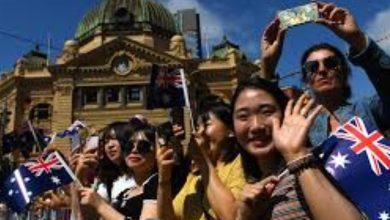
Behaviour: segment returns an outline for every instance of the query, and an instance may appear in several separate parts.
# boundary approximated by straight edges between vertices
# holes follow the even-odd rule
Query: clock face
[[[127,56],[121,56],[116,58],[115,58],[113,62],[113,68],[114,72],[118,74],[119,75],[126,75],[130,72],[132,67],[132,63],[129,57]]]

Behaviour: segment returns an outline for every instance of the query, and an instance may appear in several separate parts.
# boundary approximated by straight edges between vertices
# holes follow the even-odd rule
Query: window
[[[109,87],[105,89],[106,93],[106,102],[108,103],[119,102],[120,94],[120,87]]]
[[[51,115],[51,105],[49,104],[38,104],[32,109],[30,113],[29,118],[31,121],[36,120],[46,120],[50,119]]]
[[[127,89],[127,102],[130,103],[134,102],[138,102],[142,101],[142,88],[139,86],[128,86]]]
[[[44,129],[51,129],[52,115],[52,105],[45,103],[39,103],[41,104],[37,104],[34,108],[33,107],[29,113],[29,119],[34,127]]]
[[[98,88],[94,87],[85,87],[87,88],[83,88],[82,92],[83,100],[83,104],[97,104],[98,98]]]

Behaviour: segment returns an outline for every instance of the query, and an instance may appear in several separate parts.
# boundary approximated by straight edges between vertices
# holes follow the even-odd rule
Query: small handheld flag
[[[361,210],[371,219],[384,219],[385,215],[390,220],[390,141],[385,139],[371,124],[358,117],[355,117],[343,125],[326,140],[323,145],[325,152],[324,160],[327,171],[333,176],[337,183],[342,189]]]
[[[4,184],[3,191],[5,195],[5,200],[14,212],[20,212],[26,209],[31,202],[38,196],[45,192],[68,184],[78,180],[58,151],[53,151],[35,159],[30,160],[23,164],[10,175]]]

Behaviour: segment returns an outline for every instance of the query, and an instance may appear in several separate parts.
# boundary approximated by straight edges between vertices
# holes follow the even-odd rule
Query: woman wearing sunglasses
[[[151,125],[143,123],[132,124],[133,130],[127,134],[128,143],[123,146],[123,158],[129,171],[129,177],[130,181],[125,190],[119,193],[116,199],[111,206],[95,192],[92,189],[84,188],[80,190],[81,203],[93,207],[99,216],[106,220],[129,219],[135,220],[138,219],[146,219],[156,217],[157,206],[156,203],[157,179],[155,153],[155,130]]]
[[[174,198],[170,185],[171,181],[177,174],[171,170],[174,164],[173,151],[170,147],[166,146],[160,147],[157,153],[157,158],[159,166],[158,211],[158,218],[166,220],[205,220],[222,219],[220,220],[234,219],[237,211],[235,202],[245,183],[241,162],[232,128],[232,122],[231,109],[229,105],[221,101],[211,101],[204,104],[205,108],[201,109],[198,124],[198,129],[188,147],[195,166],[188,175],[184,185]]]
[[[239,209],[236,220],[278,219],[289,220],[297,219],[304,220],[314,219],[319,220],[357,220],[363,218],[359,212],[332,184],[323,172],[323,168],[316,157],[310,151],[307,146],[307,136],[311,125],[322,106],[315,106],[312,100],[305,104],[305,94],[295,102],[289,101],[285,95],[275,84],[256,76],[245,81],[240,82],[232,99],[234,127],[236,137],[240,145],[244,171],[248,183],[244,188],[238,203]]]
[[[333,46],[325,43],[315,45],[309,48],[303,55],[301,59],[302,73],[302,79],[307,85],[312,93],[316,103],[323,105],[324,109],[315,120],[313,126],[310,131],[310,140],[313,146],[320,146],[330,133],[334,131],[341,125],[345,123],[355,116],[359,117],[373,125],[379,130],[384,131],[390,128],[390,86],[387,85],[390,80],[390,57],[379,48],[377,44],[366,36],[357,25],[353,16],[348,10],[336,6],[330,3],[317,3],[320,16],[316,23],[322,24],[348,43],[350,47],[348,58],[353,64],[363,68],[367,74],[377,93],[370,97],[355,101],[350,101],[351,91],[348,81],[351,71],[346,58],[342,52]],[[267,27],[263,35],[262,42],[262,59],[261,64],[263,77],[270,79],[274,77],[274,72],[280,56],[286,30],[279,27],[279,20],[276,19]]]

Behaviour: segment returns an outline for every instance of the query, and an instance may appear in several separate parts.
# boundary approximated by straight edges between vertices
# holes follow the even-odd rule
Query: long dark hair
[[[308,48],[303,54],[300,61],[301,67],[304,65],[307,59],[311,53],[321,50],[327,50],[332,52],[339,58],[341,62],[340,64],[341,70],[340,79],[342,82],[343,87],[342,90],[342,96],[346,101],[351,95],[352,94],[351,89],[348,83],[348,80],[351,74],[351,69],[349,65],[345,56],[339,49],[332,45],[327,43],[319,43],[321,44],[316,44]],[[306,71],[302,68],[302,78],[302,82],[307,83],[307,75]]]
[[[101,183],[105,184],[107,191],[109,201],[111,198],[111,191],[113,186],[113,182],[127,171],[127,168],[124,161],[122,156],[119,166],[117,165],[110,160],[107,156],[105,152],[105,146],[107,142],[111,139],[117,139],[120,145],[122,151],[129,145],[128,140],[131,134],[131,125],[127,122],[113,122],[105,127],[103,131],[102,136],[100,139],[99,148],[99,157],[100,159],[98,169],[98,177]]]
[[[232,108],[232,112],[234,112],[234,108],[237,101],[238,97],[244,90],[249,89],[261,90],[266,92],[272,96],[275,99],[281,110],[283,113],[288,101],[288,97],[284,93],[278,86],[276,83],[263,79],[258,76],[254,76],[240,82],[233,95],[232,100],[231,106]],[[243,168],[246,180],[249,182],[254,182],[259,181],[262,176],[262,173],[260,169],[257,165],[256,158],[244,150],[242,146],[239,146],[239,149],[242,159]]]
[[[210,118],[210,113],[212,114],[219,120],[229,129],[233,131],[233,123],[232,110],[229,104],[225,102],[217,96],[208,96],[202,101],[201,101],[198,118],[200,119],[202,123],[206,123]],[[228,163],[234,160],[238,154],[238,150],[235,137],[229,137],[227,141],[227,145],[221,149],[222,157],[222,162]]]

